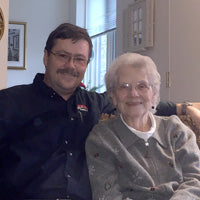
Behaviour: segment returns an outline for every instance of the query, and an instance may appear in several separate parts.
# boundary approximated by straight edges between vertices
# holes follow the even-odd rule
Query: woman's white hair
[[[160,75],[155,64],[151,58],[147,56],[145,56],[135,53],[125,53],[115,59],[111,64],[106,74],[105,75],[105,81],[108,95],[111,97],[111,94],[114,94],[115,89],[118,83],[119,76],[120,76],[119,72],[122,67],[129,65],[127,66],[131,66],[134,68],[141,68],[146,69],[148,80],[152,87],[152,89],[155,95],[155,98],[154,107],[156,107],[160,100],[160,86],[161,80]]]

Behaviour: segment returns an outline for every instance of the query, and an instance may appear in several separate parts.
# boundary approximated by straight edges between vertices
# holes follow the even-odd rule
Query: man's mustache
[[[65,68],[63,69],[57,69],[56,73],[61,73],[62,74],[66,73],[71,75],[75,77],[79,77],[80,75],[80,73],[75,71],[73,68]]]

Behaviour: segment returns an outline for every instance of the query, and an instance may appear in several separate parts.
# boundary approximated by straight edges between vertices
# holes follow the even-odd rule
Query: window
[[[126,45],[125,50],[127,51],[131,51],[138,52],[143,51],[150,47],[153,47],[153,35],[154,15],[154,0],[137,0],[139,1],[135,1],[132,5],[131,4],[127,10],[125,20],[124,18],[125,28],[126,26],[125,34],[124,38],[126,39],[125,44]]]
[[[142,25],[143,21],[142,14],[142,8],[140,7],[136,9],[133,9],[133,34],[134,46],[136,46],[141,45],[142,41]]]
[[[98,92],[103,92],[106,90],[104,82],[104,76],[108,68],[112,61],[115,57],[115,40],[116,18],[116,0],[86,0],[86,6],[85,21],[86,27],[92,39],[93,47],[93,55],[87,69],[83,82],[89,90],[94,89]]]

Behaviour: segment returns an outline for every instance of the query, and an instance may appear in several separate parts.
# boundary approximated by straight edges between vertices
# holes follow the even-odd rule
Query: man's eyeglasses
[[[56,58],[57,59],[62,62],[65,63],[67,63],[71,61],[72,58],[74,64],[78,66],[86,66],[88,64],[88,60],[84,57],[79,55],[75,55],[73,56],[72,54],[65,52],[56,52],[50,51],[51,55],[52,53]]]
[[[145,81],[139,81],[139,83],[138,81],[134,87],[135,89],[138,93],[139,94],[143,94],[147,92],[150,88],[151,85]],[[132,91],[133,87],[131,84],[127,83],[123,82],[125,83],[120,83],[117,88],[118,88],[119,91],[125,94],[127,94],[127,93]]]

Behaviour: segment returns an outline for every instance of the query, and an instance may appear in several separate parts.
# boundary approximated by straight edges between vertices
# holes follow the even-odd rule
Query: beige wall
[[[141,53],[150,56],[155,62],[161,75],[161,100],[170,100],[176,102],[191,101],[196,102],[200,102],[200,94],[199,90],[200,84],[200,35],[199,37],[200,29],[200,0],[154,0],[155,4],[154,15],[155,13],[154,22],[154,46]],[[119,55],[124,52],[123,45],[124,40],[126,39],[123,34],[124,30],[123,26],[124,24],[123,14],[133,2],[133,0],[117,0],[117,21],[116,44],[116,53]],[[170,86],[167,83],[167,74],[169,73]]]
[[[8,41],[8,25],[9,7],[9,0],[1,0],[0,3],[0,8],[2,9],[4,17],[5,25],[4,33],[2,39],[0,41],[0,89],[6,88],[7,78],[7,59]]]
[[[170,99],[178,102],[185,101],[200,101],[200,94],[199,90],[200,84],[200,33],[200,0],[171,0],[170,5],[170,25],[171,23],[170,30],[170,68],[171,78]]]
[[[186,101],[200,101],[200,95],[199,89],[200,83],[200,41],[199,37],[200,27],[200,0],[155,0],[155,11],[154,40],[154,47],[150,48],[146,51],[141,53],[151,56],[157,65],[162,78],[161,91],[161,100],[171,100],[177,102]],[[75,12],[74,8],[75,0],[27,0],[10,0],[10,20],[17,21],[23,21],[27,22],[27,70],[8,70],[7,74],[8,76],[7,86],[11,86],[19,84],[32,82],[32,80],[36,72],[44,72],[44,67],[42,62],[43,50],[48,35],[59,23],[67,21],[74,23]],[[116,54],[119,55],[124,52],[123,45],[125,39],[124,36],[124,21],[123,16],[130,4],[134,3],[134,0],[117,0],[117,20],[116,43]],[[166,74],[170,71],[171,87],[167,87]],[[6,56],[2,56],[0,51],[0,59],[7,58],[7,53],[3,52]],[[0,86],[1,88],[2,74],[2,70],[0,70]],[[0,5],[7,2],[9,0],[0,0]],[[84,0],[76,0],[79,5]],[[44,12],[47,4],[49,12]],[[4,83],[6,82],[4,73]],[[0,62],[0,67],[2,66]]]
[[[157,66],[162,78],[161,89],[161,99],[164,100],[170,100],[169,95],[169,88],[166,87],[166,80],[165,75],[167,74],[165,73],[169,71],[169,32],[170,23],[169,25],[169,5],[171,0],[155,0],[154,11],[155,15],[154,20],[155,25],[154,26],[154,46],[144,51],[139,52],[139,53],[150,56],[155,62]],[[117,0],[117,21],[116,44],[116,52],[117,56],[127,51],[126,49],[123,49],[123,44],[126,39],[124,35],[125,28],[123,28],[125,23],[124,14],[130,6],[131,5],[133,4],[133,0]]]
[[[26,40],[26,70],[18,70],[8,69],[7,74],[7,87],[11,87],[16,85],[27,84],[31,84],[37,72],[38,73],[44,73],[45,69],[43,62],[43,53],[45,45],[47,38],[51,31],[55,29],[59,24],[66,22],[70,22],[70,15],[74,16],[74,14],[71,3],[76,0],[10,0],[9,7],[9,21],[25,22],[27,23]]]

